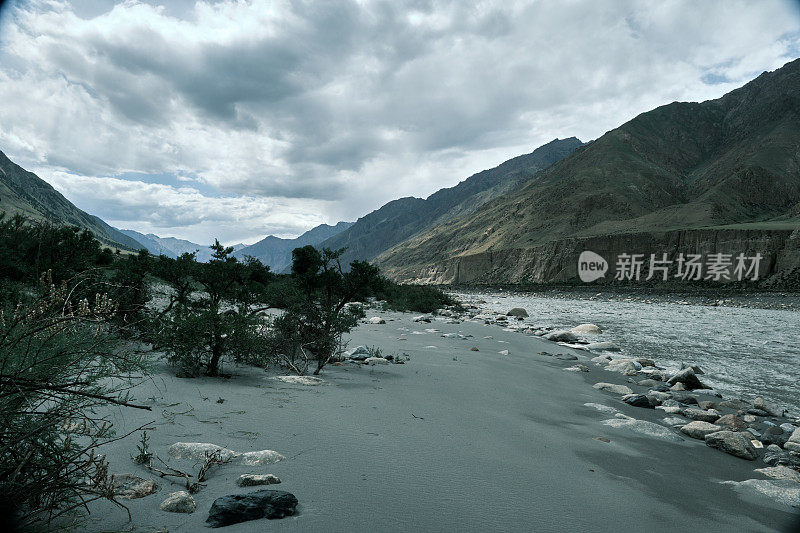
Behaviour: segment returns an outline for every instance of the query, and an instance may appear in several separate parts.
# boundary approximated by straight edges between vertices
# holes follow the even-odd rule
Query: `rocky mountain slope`
[[[143,248],[140,243],[110,226],[100,219],[79,209],[42,179],[11,161],[4,153],[0,152],[0,210],[10,215],[19,213],[38,220],[45,220],[58,224],[79,226],[90,230],[99,241],[105,245],[127,250],[137,250]]]
[[[492,169],[481,171],[452,187],[442,189],[425,199],[409,197],[392,201],[359,219],[348,229],[322,242],[320,246],[336,249],[347,248],[342,260],[347,263],[355,259],[370,260],[386,250],[433,225],[440,224],[454,217],[468,215],[490,200],[507,192],[536,173],[568,155],[583,144],[576,137],[565,139],[556,139],[527,154],[513,158]]]
[[[250,256],[257,258],[263,263],[269,265],[273,272],[284,272],[291,266],[292,258],[292,250],[298,247],[309,245],[315,246],[328,239],[346,230],[352,226],[354,222],[340,222],[333,226],[322,224],[306,232],[294,239],[283,239],[271,235],[251,245],[242,247],[232,255],[241,259]]]
[[[664,244],[663,252],[676,253],[665,233],[689,230],[793,231],[800,229],[800,59],[773,72],[769,72],[718,99],[699,103],[672,103],[643,114],[613,130],[521,184],[510,193],[490,201],[471,213],[444,221],[383,253],[375,262],[399,280],[446,283],[472,281],[497,282],[547,281],[575,278],[577,257],[556,261],[551,244],[605,237],[623,243],[641,234],[652,235],[652,242]],[[751,238],[742,235],[741,247]]]

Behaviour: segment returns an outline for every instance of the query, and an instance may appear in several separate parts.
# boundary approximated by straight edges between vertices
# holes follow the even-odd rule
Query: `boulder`
[[[570,331],[564,330],[558,330],[545,334],[543,337],[544,339],[556,342],[573,342],[577,340],[577,336]]]
[[[777,466],[755,469],[755,472],[761,473],[768,477],[775,479],[786,479],[800,483],[800,472],[782,465]]]
[[[708,411],[696,408],[686,408],[682,410],[682,414],[688,418],[694,420],[712,423],[717,421],[720,417],[719,413],[715,411]]]
[[[291,492],[263,489],[246,494],[229,495],[218,498],[213,502],[206,522],[213,528],[264,518],[271,519],[278,519],[294,515],[298,504],[297,498]]]
[[[637,385],[645,387],[651,387],[655,386],[659,383],[658,382],[652,379],[645,379],[637,382]]]
[[[800,471],[800,456],[794,455],[777,447],[774,445],[770,445],[767,450],[762,460],[769,466],[786,466]]]
[[[430,315],[420,315],[422,316],[418,316],[413,319],[414,322],[424,322],[429,323],[432,321],[433,317]]]
[[[640,394],[631,394],[623,396],[622,401],[632,406],[636,407],[652,409],[654,406],[651,402],[647,395]]]
[[[715,409],[717,406],[715,402],[707,400],[702,400],[704,401],[698,401],[698,407],[701,409],[706,410]]]
[[[262,465],[276,463],[285,459],[285,456],[273,450],[261,450],[257,451],[248,452],[237,455],[237,463],[248,466],[260,466]]]
[[[702,375],[705,373],[704,372],[699,365],[693,364],[682,363],[681,366],[681,370],[688,368],[692,369],[696,375]]]
[[[630,359],[615,359],[610,362],[606,368],[606,370],[620,373],[624,375],[635,375],[638,370],[641,370],[641,365]]]
[[[660,405],[671,398],[671,394],[669,393],[654,391],[649,391],[646,395],[650,401],[654,405]]]
[[[344,354],[349,358],[355,360],[364,360],[371,355],[368,349],[364,346],[358,346]]]
[[[737,431],[745,429],[748,425],[742,419],[733,414],[728,414],[719,418],[715,423],[716,424],[728,430]]]
[[[524,318],[529,316],[526,310],[523,308],[515,307],[517,308],[513,308],[507,312],[507,316],[512,316],[517,317]]]
[[[736,490],[759,494],[769,499],[769,501],[778,503],[785,506],[790,509],[796,510],[800,503],[800,485],[792,481],[786,480],[778,480],[751,479],[740,482],[734,481],[721,481],[720,483],[733,486]]]
[[[789,437],[783,447],[787,450],[793,451],[800,452],[800,428],[796,428],[793,432]]]
[[[761,433],[759,440],[766,445],[774,444],[780,446],[784,446],[788,440],[790,436],[789,434],[783,431],[783,429],[778,426],[769,426],[763,431]]]
[[[264,485],[278,484],[282,481],[273,474],[241,474],[235,483],[241,487],[259,486]]]
[[[560,353],[555,355],[555,358],[566,361],[574,361],[578,359],[577,356],[570,354],[566,354]]]
[[[679,431],[693,438],[703,440],[706,435],[720,431],[722,428],[717,425],[702,421],[693,421],[681,427]]]
[[[142,478],[131,473],[125,473],[121,474],[116,474],[112,476],[112,486],[114,493],[117,497],[129,499],[138,499],[152,494],[157,490],[157,486],[154,480]]]
[[[237,453],[232,450],[210,443],[177,442],[168,447],[168,454],[173,457],[179,459],[184,459],[196,461],[200,461],[205,460],[207,454],[219,453],[220,459],[224,461],[230,461],[236,457]]]
[[[272,379],[286,383],[310,386],[314,386],[322,384],[326,382],[320,378],[312,376],[286,375],[282,376],[276,376]]]
[[[589,372],[589,368],[582,364],[576,364],[576,365],[569,367],[563,369],[566,371],[585,372]]]
[[[606,341],[601,342],[596,342],[587,344],[586,347],[588,350],[596,352],[608,351],[615,352],[619,352],[620,348],[612,342]]]
[[[509,355],[509,350],[502,350],[498,352],[501,355],[505,355],[505,356]]]
[[[197,506],[193,497],[186,491],[179,491],[171,493],[160,505],[162,511],[178,513],[192,513],[196,511]]]
[[[389,364],[389,362],[386,358],[380,357],[369,357],[364,360],[364,364],[371,365],[369,366],[374,366],[379,364],[381,365],[385,365]]]
[[[383,318],[375,316],[376,317],[372,317],[368,320],[370,324],[385,324],[386,322]]]
[[[593,388],[614,393],[621,395],[625,395],[633,393],[632,389],[624,385],[620,385],[603,382],[599,382],[592,386]]]
[[[670,429],[658,424],[652,422],[625,417],[627,418],[615,418],[603,421],[603,424],[611,427],[628,429],[628,430],[651,437],[669,441],[677,442],[684,441]]]
[[[602,329],[596,325],[588,323],[584,324],[581,324],[572,328],[571,331],[577,334],[602,334]]]
[[[720,406],[736,410],[747,410],[752,406],[747,402],[740,399],[729,399],[720,402]]]
[[[738,457],[749,460],[755,460],[758,456],[756,450],[744,433],[728,431],[719,431],[705,435],[705,441],[708,446]]]
[[[785,409],[778,406],[774,403],[759,397],[754,400],[753,405],[755,409],[759,409],[765,412],[770,416],[780,417],[784,415]]]
[[[692,367],[688,367],[679,371],[666,381],[671,385],[675,385],[681,383],[689,390],[700,389],[707,388],[697,377]]]

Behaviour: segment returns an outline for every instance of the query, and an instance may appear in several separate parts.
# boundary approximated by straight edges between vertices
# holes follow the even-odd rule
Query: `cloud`
[[[290,205],[295,222],[283,228],[304,228],[318,220],[353,219],[400,195],[423,196],[557,137],[576,136],[588,141],[642,112],[670,101],[712,99],[794,58],[800,48],[797,7],[792,2],[694,1],[676,0],[656,4],[622,0],[614,2],[429,1],[249,2],[230,0],[176,4],[166,8],[135,1],[100,4],[40,0],[20,4],[0,19],[0,148],[16,161],[59,177],[61,190],[87,210],[98,203],[78,194],[78,176],[117,180],[111,193],[138,195],[118,182],[129,174],[186,177],[210,206],[233,198],[256,209],[259,201]],[[176,218],[159,203],[130,212],[133,225],[160,227],[179,235],[182,226],[158,226],[166,222],[203,225],[196,209]],[[235,235],[242,222],[229,217],[214,223]],[[146,198],[146,181],[128,180]]]

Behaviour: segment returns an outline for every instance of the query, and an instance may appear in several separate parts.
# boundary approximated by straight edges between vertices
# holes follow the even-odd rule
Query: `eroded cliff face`
[[[624,234],[554,241],[527,249],[507,249],[453,257],[434,265],[404,265],[386,268],[386,274],[400,282],[432,284],[481,284],[578,282],[578,256],[587,250],[597,253],[608,261],[609,270],[604,277],[593,283],[603,283],[614,279],[616,259],[620,254],[645,254],[646,264],[652,253],[659,258],[666,252],[668,260],[675,261],[679,254],[731,254],[735,256],[741,253],[751,257],[758,253],[762,256],[759,267],[759,284],[776,288],[793,288],[800,280],[800,230],[697,229],[649,233]],[[670,272],[671,280],[677,267],[673,262]],[[642,277],[646,277],[646,265]]]

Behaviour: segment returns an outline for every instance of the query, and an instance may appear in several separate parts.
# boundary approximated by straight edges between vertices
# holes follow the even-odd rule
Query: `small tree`
[[[250,259],[242,263],[232,256],[233,248],[223,246],[217,241],[210,247],[213,251],[211,260],[206,264],[196,262],[193,256],[184,255],[169,268],[158,268],[157,272],[172,288],[168,305],[159,313],[160,329],[154,337],[155,345],[166,352],[169,360],[187,375],[194,376],[204,373],[211,376],[218,375],[221,361],[227,356],[239,362],[258,362],[260,341],[256,305],[264,291],[263,286],[270,277],[269,269],[256,260]]]
[[[286,309],[285,313],[273,321],[272,348],[293,371],[304,374],[311,366],[315,366],[313,374],[318,375],[322,369],[338,352],[343,334],[349,332],[365,316],[362,308],[348,305],[354,298],[367,292],[379,279],[378,268],[360,260],[352,262],[349,272],[344,272],[339,261],[342,250],[334,251],[327,249],[320,251],[310,245],[293,250],[292,277],[297,288],[298,299]]]

